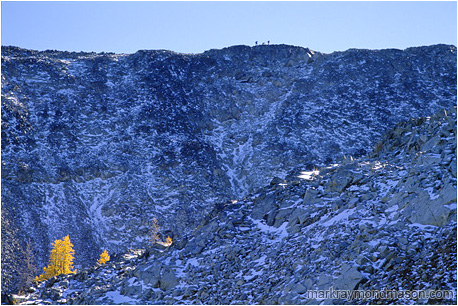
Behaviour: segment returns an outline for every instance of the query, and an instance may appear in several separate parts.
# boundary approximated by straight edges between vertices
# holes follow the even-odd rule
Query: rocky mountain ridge
[[[103,265],[84,270],[75,275],[55,277],[17,300],[31,304],[210,304],[347,304],[432,304],[456,304],[457,283],[456,238],[456,197],[456,107],[431,117],[414,119],[399,124],[388,132],[370,156],[357,159],[345,159],[340,163],[301,173],[293,173],[284,179],[276,178],[268,185],[236,202],[216,205],[213,210],[189,236],[177,241],[168,248],[150,248],[146,250],[133,250]],[[325,290],[331,288],[338,290],[423,290],[441,290],[454,294],[446,298],[430,299],[395,298],[386,300],[376,299],[312,299],[307,297],[308,290]]]
[[[52,241],[70,235],[77,254],[76,264],[83,267],[92,264],[105,247],[113,253],[147,244],[149,227],[153,217],[157,217],[175,240],[184,239],[217,204],[239,200],[269,183],[274,176],[284,180],[291,172],[308,171],[337,161],[344,156],[361,156],[369,152],[386,131],[398,122],[448,109],[456,103],[456,47],[443,45],[394,50],[354,50],[325,54],[294,46],[271,45],[254,47],[238,46],[191,55],[179,54],[168,51],[139,51],[135,54],[83,53],[26,50],[13,47],[2,47],[2,218],[2,235],[7,224],[16,229],[6,236],[23,243],[31,238],[39,267],[46,265]],[[1,254],[15,254],[3,249]]]

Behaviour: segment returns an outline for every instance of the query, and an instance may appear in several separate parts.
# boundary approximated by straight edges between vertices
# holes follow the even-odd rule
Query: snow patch
[[[312,171],[302,171],[300,175],[297,177],[299,178],[307,180],[311,180],[320,173],[319,172],[318,170],[314,170]]]
[[[342,222],[348,220],[348,217],[354,213],[355,213],[356,209],[357,208],[351,208],[353,209],[348,209],[344,210],[338,214],[327,221],[320,224],[323,226],[327,227],[335,224],[336,223]]]
[[[261,230],[261,232],[268,234],[273,234],[277,236],[278,241],[288,236],[288,233],[286,229],[288,222],[284,222],[282,225],[277,228],[273,226],[268,226],[265,222],[264,220],[256,220],[249,217],[254,224]]]
[[[108,298],[113,301],[114,304],[129,304],[134,305],[139,304],[139,301],[136,299],[122,295],[121,295],[119,290],[115,290],[117,291],[110,291],[100,298],[98,299],[100,300],[103,298]]]

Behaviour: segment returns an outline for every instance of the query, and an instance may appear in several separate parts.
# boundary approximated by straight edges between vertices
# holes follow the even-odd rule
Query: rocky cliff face
[[[457,263],[456,258],[456,212],[457,208],[456,171],[456,108],[431,117],[415,119],[399,124],[388,132],[370,156],[358,159],[345,159],[341,163],[276,179],[266,186],[236,202],[216,206],[195,230],[166,249],[133,250],[103,265],[84,270],[75,275],[54,278],[17,299],[28,303],[87,304],[315,304],[322,302],[326,304],[432,304],[456,304]],[[307,295],[310,290],[327,290],[331,287],[335,290],[412,290],[441,290],[451,295],[437,299],[398,297],[388,299],[366,298],[316,298]]]
[[[15,234],[21,241],[30,236],[35,246],[39,266],[45,265],[51,241],[69,234],[75,246],[78,266],[93,263],[104,247],[113,252],[144,245],[148,238],[148,229],[152,218],[157,217],[176,239],[183,238],[218,204],[240,199],[266,185],[275,177],[284,179],[287,175],[334,163],[344,156],[361,156],[367,153],[395,123],[412,118],[430,115],[442,109],[449,109],[456,102],[456,47],[443,45],[396,50],[360,50],[323,54],[299,47],[274,45],[252,47],[236,46],[195,55],[179,54],[167,51],[140,51],[134,54],[78,53],[51,51],[40,52],[2,46],[2,200],[10,220],[20,231]]]

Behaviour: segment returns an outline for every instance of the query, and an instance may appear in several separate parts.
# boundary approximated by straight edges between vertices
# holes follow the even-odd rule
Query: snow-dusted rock
[[[341,271],[341,275],[335,280],[334,285],[335,283],[334,288],[338,290],[352,290],[356,289],[358,285],[364,278],[361,272],[356,267],[346,263],[342,265]]]
[[[450,119],[443,116],[434,116],[427,120],[420,120],[400,124],[387,133],[384,143],[369,157],[351,160],[343,160],[342,164],[315,169],[313,176],[303,173],[293,179],[270,184],[238,201],[216,206],[178,249],[172,246],[147,258],[137,251],[122,256],[124,261],[111,263],[70,276],[66,286],[60,286],[62,281],[54,281],[52,290],[45,284],[26,299],[32,302],[38,301],[57,293],[75,303],[108,304],[134,303],[139,304],[234,304],[238,303],[251,304],[262,303],[277,304],[343,304],[410,303],[430,304],[429,300],[395,299],[390,301],[373,299],[365,300],[320,300],[306,298],[308,290],[451,290],[456,293],[456,198],[452,195],[457,182],[445,162],[428,165],[430,172],[420,179],[417,170],[422,168],[420,146],[415,153],[404,134],[411,133],[419,139],[424,135],[443,135],[436,147],[443,158],[456,162],[454,137],[448,137],[456,134],[456,108],[448,110],[448,116],[454,118],[455,127],[447,137],[442,131],[449,130]],[[419,195],[420,184],[428,186],[440,179],[445,183],[435,184],[431,194],[449,204],[442,204],[448,211],[448,217],[434,225],[412,221],[411,195]],[[333,192],[331,197],[323,191],[352,168],[352,183],[340,192]],[[319,200],[312,203],[304,201],[304,195],[313,187],[320,191],[313,194]],[[349,199],[363,196],[369,193],[374,195],[368,200],[352,205]],[[456,304],[456,294],[454,299],[444,299],[436,301],[442,304]],[[92,280],[102,275],[105,286],[100,286]],[[89,294],[73,296],[75,288]],[[119,274],[116,267],[122,268],[124,272]],[[271,214],[275,223],[268,222]],[[78,277],[86,272],[87,278]],[[390,197],[389,201],[381,201],[385,197]]]
[[[199,285],[197,280],[204,279],[206,289],[202,287],[188,299],[211,301],[224,294],[233,302],[284,301],[274,288],[281,288],[294,281],[296,268],[316,285],[322,264],[336,270],[344,261],[353,260],[373,247],[369,242],[384,234],[393,239],[394,230],[411,233],[406,209],[418,210],[413,205],[418,190],[426,190],[431,197],[437,196],[442,187],[456,182],[456,117],[450,109],[456,102],[456,47],[443,45],[397,50],[352,50],[323,55],[300,47],[276,45],[255,47],[237,46],[190,56],[166,51],[140,51],[131,55],[31,51],[4,46],[2,57],[2,198],[9,217],[22,232],[11,236],[32,238],[40,267],[46,263],[51,241],[69,233],[76,250],[76,264],[84,266],[92,264],[105,247],[112,253],[132,247],[147,247],[152,218],[157,217],[164,229],[171,233],[178,248],[137,260],[171,258],[167,264],[183,268],[177,275],[180,283],[172,291]],[[142,284],[142,295],[148,289],[153,301],[179,298]],[[213,252],[231,261],[215,269],[202,266],[203,262],[216,262]],[[448,226],[456,213],[452,203],[447,203],[448,216],[440,219],[441,229]],[[100,301],[108,302],[121,295],[117,279],[116,284]],[[381,144],[371,158],[363,161],[355,159],[369,152],[380,139]],[[374,225],[375,233],[359,232],[360,222]],[[93,271],[75,276],[74,282],[87,282]],[[264,293],[259,298],[246,292],[259,285]],[[384,267],[382,262],[366,267],[376,272]],[[382,138],[383,133],[399,122],[408,120],[402,124]],[[257,251],[259,258],[251,260],[249,254]],[[444,109],[448,111],[436,117],[430,115]],[[409,120],[420,116],[432,118]],[[349,245],[333,242],[350,241]],[[238,242],[244,247],[233,249]]]

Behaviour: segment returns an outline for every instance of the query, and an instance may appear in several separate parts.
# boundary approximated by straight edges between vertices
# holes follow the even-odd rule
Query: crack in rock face
[[[2,198],[9,220],[18,230],[10,233],[11,241],[32,239],[39,267],[46,265],[52,241],[69,234],[76,251],[75,263],[78,267],[91,265],[105,247],[112,252],[146,246],[152,220],[155,216],[173,240],[184,239],[212,212],[215,204],[226,206],[268,185],[275,177],[281,181],[290,175],[339,162],[345,157],[359,158],[366,155],[396,123],[414,118],[429,116],[456,104],[456,46],[441,45],[395,50],[353,50],[324,54],[304,48],[284,45],[254,46],[237,46],[190,55],[161,50],[142,50],[134,54],[90,53],[27,50],[14,47],[2,47]],[[326,192],[333,194],[345,192],[361,177],[350,180],[344,175],[334,177]],[[448,222],[447,210],[438,211],[430,222],[412,214],[412,222],[442,225]],[[266,226],[281,226],[282,214],[267,214]],[[437,138],[420,143],[424,150],[432,150],[439,144]],[[426,209],[406,200],[407,209],[418,210]],[[252,215],[265,214],[267,208],[260,206]],[[367,193],[367,201],[377,195]],[[447,192],[439,198],[451,198]],[[435,163],[432,155],[428,162]]]

